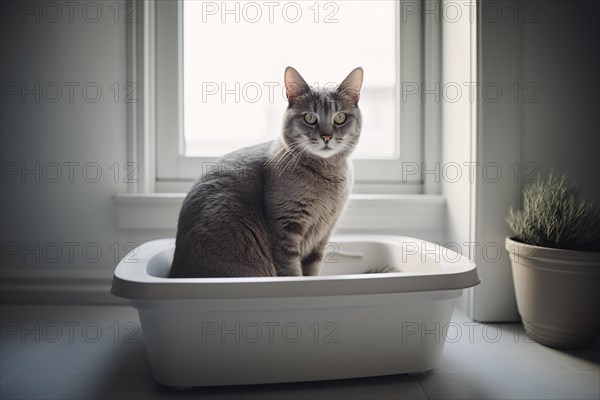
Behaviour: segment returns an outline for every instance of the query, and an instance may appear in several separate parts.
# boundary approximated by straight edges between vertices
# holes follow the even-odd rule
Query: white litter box
[[[120,262],[114,274],[112,293],[130,300],[131,305],[138,310],[143,334],[154,376],[159,383],[175,387],[252,384],[322,380],[423,372],[434,368],[443,349],[455,301],[464,289],[478,284],[479,280],[474,263],[450,250],[426,241],[399,236],[361,235],[340,235],[331,238],[320,276],[307,277],[229,278],[168,278],[175,245],[174,239],[155,240],[144,244]],[[367,270],[385,265],[399,267],[400,273],[362,274]]]

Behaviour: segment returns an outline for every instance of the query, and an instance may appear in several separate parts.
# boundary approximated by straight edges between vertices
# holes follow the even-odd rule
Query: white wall
[[[523,23],[523,81],[536,83],[539,87],[539,102],[523,104],[522,127],[523,136],[521,160],[535,163],[544,174],[553,166],[555,170],[567,172],[574,182],[580,185],[587,196],[600,204],[600,5],[597,1],[554,1],[550,2],[539,2],[539,23]]]
[[[472,167],[476,143],[475,128],[476,96],[470,96],[471,83],[476,82],[474,63],[476,56],[476,30],[470,14],[471,9],[468,2],[460,3],[460,13],[454,14],[442,13],[441,23],[442,51],[442,87],[448,88],[442,100],[442,158],[441,163],[444,167],[441,182],[442,192],[447,201],[446,236],[446,245],[455,250],[459,250],[461,254],[472,259],[479,248],[472,244],[474,235],[472,223],[475,193],[475,185],[478,169]],[[468,313],[471,309],[472,289],[464,291],[459,304]],[[444,7],[455,6],[459,3],[450,0],[441,2]],[[461,15],[454,20],[453,15]]]
[[[504,95],[496,102],[493,91],[479,98],[477,159],[481,164],[496,162],[502,167],[502,180],[480,179],[477,186],[475,237],[478,242],[503,245],[504,238],[511,234],[504,220],[509,206],[520,206],[520,193],[524,182],[537,176],[537,171],[546,174],[552,166],[559,172],[567,172],[592,200],[599,201],[600,141],[600,126],[598,114],[600,94],[598,74],[600,67],[598,56],[599,44],[599,3],[582,1],[521,2],[521,14],[516,18],[514,2],[485,1],[480,2],[479,73],[480,86],[491,82],[502,89]],[[473,290],[473,319],[485,321],[518,320],[508,254],[504,251],[499,259],[478,253],[475,258],[483,283]],[[514,163],[520,167],[520,173],[515,176]],[[514,97],[518,87],[518,98]]]
[[[57,8],[43,8],[45,2],[29,2],[29,13],[21,13],[26,2],[10,2],[2,9],[0,70],[2,85],[0,120],[1,136],[2,184],[0,208],[2,248],[3,299],[18,294],[18,281],[10,277],[30,274],[44,283],[47,276],[61,276],[62,271],[76,269],[90,277],[99,277],[106,291],[116,258],[124,256],[127,242],[142,242],[151,238],[173,236],[173,231],[123,231],[116,228],[116,216],[112,198],[115,193],[125,192],[126,134],[126,32],[124,3],[120,3],[118,21],[115,23],[114,2],[95,2],[81,1],[73,10],[71,23],[68,8],[63,2],[52,2],[63,15],[55,22]],[[20,176],[24,169],[35,169],[39,164],[39,173]],[[93,87],[100,87],[103,93],[97,102],[92,102],[96,92]],[[69,177],[69,166],[63,163],[80,163],[73,166],[73,183]],[[119,99],[114,100],[115,83],[120,87]],[[86,84],[91,85],[86,98],[81,91]],[[116,177],[111,167],[117,165],[121,175]],[[21,97],[21,88],[35,92]],[[56,178],[56,165],[60,165],[62,177]],[[99,165],[102,175],[96,182],[96,170]],[[100,6],[101,17],[96,20],[96,6]],[[58,85],[63,91],[59,98],[54,88]],[[84,179],[82,169],[87,163],[88,169]],[[73,98],[69,98],[69,86],[73,87]],[[20,93],[10,95],[15,86]],[[51,296],[59,300],[60,292]]]

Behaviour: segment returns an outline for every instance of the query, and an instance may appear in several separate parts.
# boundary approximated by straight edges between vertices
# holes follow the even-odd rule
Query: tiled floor
[[[513,324],[486,325],[469,321],[459,312],[455,312],[442,358],[436,369],[416,378],[407,375],[311,383],[209,388],[198,388],[187,391],[177,392],[153,382],[136,312],[128,307],[61,306],[3,306],[0,311],[2,325],[0,355],[0,398],[4,399],[180,398],[239,398],[282,399],[286,398],[389,399],[600,399],[600,341],[593,349],[575,352],[562,352],[542,346],[527,339],[519,325]]]

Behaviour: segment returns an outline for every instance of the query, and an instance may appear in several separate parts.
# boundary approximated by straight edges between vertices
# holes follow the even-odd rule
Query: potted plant
[[[581,191],[570,185],[565,175],[557,176],[551,171],[546,182],[539,179],[525,188],[523,194],[523,206],[521,210],[510,209],[507,219],[508,224],[515,236],[506,238],[505,245],[510,255],[518,309],[527,334],[538,343],[557,348],[572,349],[589,347],[594,343],[600,331],[600,212],[597,207],[582,196]]]

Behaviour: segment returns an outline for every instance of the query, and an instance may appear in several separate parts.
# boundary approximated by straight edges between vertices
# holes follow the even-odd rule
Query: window
[[[421,18],[401,18],[402,2],[389,0],[379,1],[250,2],[246,1],[221,2],[179,0],[144,3],[144,7],[155,7],[155,81],[156,122],[156,191],[186,191],[208,165],[221,155],[238,148],[273,139],[279,135],[282,115],[287,104],[284,96],[283,71],[288,64],[297,68],[309,84],[323,86],[338,83],[355,67],[360,65],[366,70],[360,104],[364,121],[359,147],[353,156],[355,171],[355,193],[423,193],[423,185],[418,174],[403,175],[404,165],[420,165],[423,158],[423,106],[418,96],[402,96],[402,89],[406,82],[421,83],[423,74],[422,61],[423,32]]]
[[[472,18],[476,3],[471,0],[462,5],[460,22],[451,14],[442,19],[443,9],[455,10],[456,4],[438,0],[385,0],[380,2],[352,0],[346,9],[346,1],[207,2],[196,14],[189,7],[202,7],[197,0],[128,0],[141,18],[134,24],[128,24],[128,82],[136,82],[139,102],[128,104],[128,160],[139,166],[138,180],[129,184],[128,193],[115,195],[119,226],[128,229],[173,229],[185,194],[207,166],[213,169],[216,155],[244,145],[276,137],[286,103],[283,97],[282,71],[288,64],[296,67],[310,83],[327,84],[324,80],[340,80],[358,64],[365,68],[365,78],[360,105],[366,120],[360,144],[361,150],[354,155],[355,182],[348,206],[337,228],[337,233],[374,232],[401,233],[441,241],[446,230],[447,204],[441,192],[440,172],[443,130],[445,156],[467,149],[466,162],[475,154],[475,103],[440,103],[442,66],[447,79],[474,82],[476,78],[476,23]],[[314,36],[337,40],[341,31],[355,37],[357,50],[361,40],[369,46],[356,52],[356,57],[335,57],[339,64],[323,66],[295,54],[272,50],[284,35],[276,26],[259,26],[257,7],[261,8],[262,18],[269,18],[268,3],[280,13],[286,8],[285,18],[295,19],[294,11],[298,5],[309,19],[296,35],[314,28],[307,51],[318,53],[325,39],[315,42]],[[227,41],[237,40],[243,32],[246,41],[243,51],[250,49],[249,41],[260,41],[260,46],[252,46],[252,58],[227,54]],[[253,120],[251,129],[244,127],[245,136],[238,134],[230,120],[240,115]],[[447,193],[460,195],[451,199],[453,205],[464,202],[463,185],[446,185]],[[209,22],[220,23],[224,13],[225,21],[237,18],[240,22],[231,31],[219,25],[211,31]],[[269,101],[269,87],[282,89],[280,95]],[[363,53],[374,52],[382,57],[375,64]],[[257,85],[263,91],[261,101],[254,101]],[[224,92],[227,100],[208,105],[208,98],[220,100]],[[325,18],[335,18],[339,22],[326,25]],[[208,124],[221,130],[212,136]],[[345,17],[354,30],[342,25]],[[230,100],[238,95],[241,103]],[[368,36],[369,31],[378,32],[376,36]],[[186,26],[197,34],[186,33]],[[442,117],[441,109],[450,105]],[[442,43],[449,47],[442,53]]]
[[[379,159],[391,159],[397,157],[398,144],[395,88],[396,82],[396,66],[395,3],[391,1],[372,1],[368,3],[358,1],[315,3],[287,3],[283,6],[276,3],[239,2],[221,3],[202,1],[183,1],[183,145],[182,154],[186,156],[205,157],[217,157],[241,147],[273,139],[280,132],[281,118],[286,102],[281,79],[285,65],[293,65],[313,86],[320,87],[335,84],[331,79],[336,78],[340,80],[355,67],[360,65],[368,72],[361,95],[361,108],[364,115],[364,134],[356,154],[356,158]],[[367,11],[370,19],[363,18]]]

